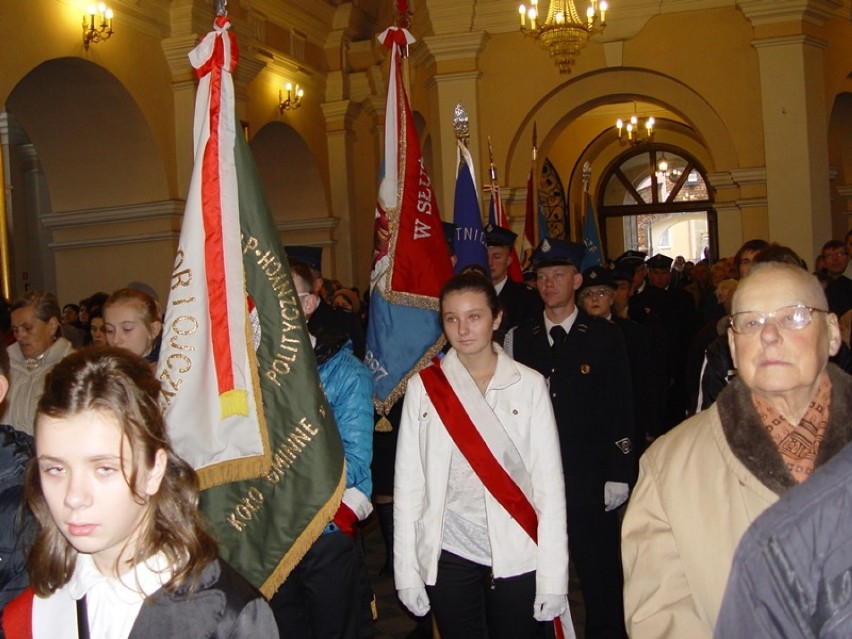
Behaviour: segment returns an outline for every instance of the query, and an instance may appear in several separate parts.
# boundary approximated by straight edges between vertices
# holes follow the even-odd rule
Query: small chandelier
[[[551,0],[545,20],[539,22],[538,0],[531,0],[531,6],[520,5],[518,10],[520,17],[522,33],[534,37],[543,49],[547,50],[556,63],[560,73],[570,73],[573,64],[581,48],[587,45],[590,34],[602,32],[606,25],[606,14],[608,7],[607,0],[592,0],[586,11],[586,20],[581,19],[573,0]]]
[[[287,82],[285,86],[287,96],[284,100],[283,92],[279,89],[279,110],[282,115],[285,110],[295,110],[300,108],[302,98],[304,94],[304,90],[297,84],[295,86],[295,91],[291,82]]]
[[[634,104],[634,113],[629,119],[626,124],[621,118],[617,119],[616,124],[618,135],[618,140],[621,145],[630,144],[633,146],[643,143],[649,143],[653,141],[655,121],[654,117],[641,118],[637,116],[635,102]]]
[[[90,5],[83,17],[82,26],[84,47],[88,49],[90,43],[96,43],[104,41],[110,38],[113,33],[112,23],[113,19],[113,11],[102,2],[97,5]]]

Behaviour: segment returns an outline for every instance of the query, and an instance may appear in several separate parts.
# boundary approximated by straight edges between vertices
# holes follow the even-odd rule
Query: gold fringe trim
[[[345,466],[343,464],[341,478],[335,490],[327,502],[318,512],[295,541],[292,546],[259,589],[266,599],[270,599],[284,582],[295,567],[322,533],[325,527],[332,519],[340,505],[345,487],[346,477]]]
[[[408,380],[432,362],[433,358],[441,351],[446,343],[445,335],[441,334],[438,339],[424,354],[394,388],[385,400],[379,400],[374,395],[374,408],[379,415],[386,416],[393,406],[405,393]]]
[[[219,397],[221,409],[221,415],[223,419],[233,416],[248,416],[249,412],[248,407],[248,396],[247,391],[238,389],[232,389],[220,395]]]

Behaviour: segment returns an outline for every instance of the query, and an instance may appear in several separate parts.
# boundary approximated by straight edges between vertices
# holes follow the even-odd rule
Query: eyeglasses
[[[828,311],[818,308],[801,305],[791,305],[769,313],[754,311],[746,311],[733,314],[729,320],[729,325],[734,333],[742,335],[752,335],[761,331],[765,325],[768,319],[772,319],[779,328],[792,331],[802,330],[811,323],[814,312],[828,313]]]
[[[611,290],[607,288],[601,288],[593,289],[589,288],[584,290],[580,293],[580,298],[603,298],[608,296],[612,294]]]

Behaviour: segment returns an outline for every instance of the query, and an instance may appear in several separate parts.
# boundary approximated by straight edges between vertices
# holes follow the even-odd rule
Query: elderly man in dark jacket
[[[816,471],[808,481],[789,492],[759,517],[745,534],[737,550],[714,636],[720,639],[751,639],[759,637],[845,639],[852,636],[852,497],[852,445],[847,445],[842,452]]]

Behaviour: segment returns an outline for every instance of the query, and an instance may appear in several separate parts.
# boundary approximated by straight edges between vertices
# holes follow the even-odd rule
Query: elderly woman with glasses
[[[71,343],[62,336],[59,305],[56,296],[51,293],[32,289],[11,304],[11,329],[16,341],[8,350],[10,361],[10,386],[1,423],[9,424],[29,434],[33,434],[33,422],[37,403],[43,392],[44,380],[48,371],[73,350]]]
[[[814,276],[791,264],[771,262],[753,266],[734,294],[727,338],[738,374],[721,393],[716,403],[657,440],[641,458],[639,479],[625,517],[622,532],[622,554],[625,577],[625,614],[631,639],[696,638],[712,637],[736,546],[751,522],[788,490],[802,482],[852,440],[852,380],[827,360],[841,346],[837,316],[828,312],[824,292]]]

